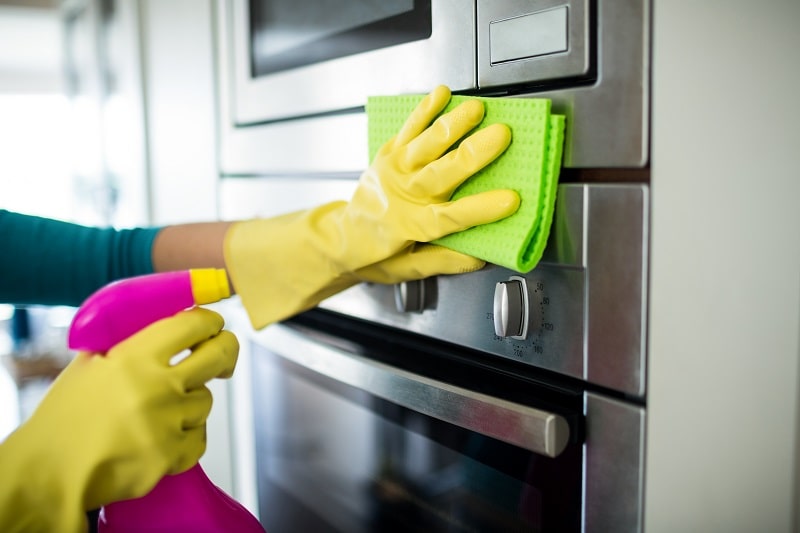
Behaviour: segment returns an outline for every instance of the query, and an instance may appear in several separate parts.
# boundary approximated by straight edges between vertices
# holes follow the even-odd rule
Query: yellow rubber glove
[[[436,245],[424,243],[415,243],[389,258],[354,272],[354,283],[362,281],[385,284],[394,284],[404,281],[417,280],[440,274],[461,274],[481,269],[485,266],[485,262],[477,258]]]
[[[454,190],[469,177],[498,157],[510,145],[510,128],[501,124],[491,125],[467,137],[452,151],[447,151],[480,123],[485,112],[480,100],[469,100],[436,119],[451,99],[448,87],[440,86],[424,98],[410,116],[398,134],[380,149],[371,165],[362,175],[350,202],[333,202],[319,207],[273,218],[247,221],[232,225],[225,237],[225,259],[228,272],[254,327],[259,328],[312,307],[329,296],[363,280],[394,282],[444,273],[459,273],[483,267],[483,263],[463,255],[439,249],[434,253],[416,254],[408,250],[417,242],[425,243],[451,233],[504,218],[515,212],[519,205],[519,196],[512,190],[495,190],[449,201]],[[391,258],[389,262],[377,268],[373,266]]]
[[[164,475],[182,472],[196,464],[206,448],[205,423],[213,402],[205,383],[214,377],[231,377],[240,347],[234,335],[223,329],[223,317],[209,310],[196,308],[156,322],[115,346],[104,356],[80,352],[55,381],[32,416],[0,445],[0,530],[7,532],[26,531],[86,531],[86,511],[117,501],[139,497],[149,492]],[[174,366],[169,360],[188,349],[193,352]]]

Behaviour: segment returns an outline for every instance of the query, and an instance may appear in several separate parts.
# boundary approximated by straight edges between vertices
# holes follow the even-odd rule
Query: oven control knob
[[[508,337],[524,341],[527,335],[529,310],[527,286],[524,277],[512,276],[509,280],[497,283],[495,289],[493,307],[493,314],[495,334],[501,337]]]
[[[412,281],[408,281],[397,284],[394,287],[395,305],[398,312],[407,313],[419,313],[425,310],[426,304],[426,287],[425,280],[416,280]]]

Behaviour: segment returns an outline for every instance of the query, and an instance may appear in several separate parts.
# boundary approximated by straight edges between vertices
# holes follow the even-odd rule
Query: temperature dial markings
[[[536,332],[536,336],[533,340],[533,352],[538,355],[544,354],[544,339],[545,332],[550,332],[555,329],[552,322],[547,321],[547,309],[550,304],[550,298],[545,293],[545,285],[543,281],[538,281],[533,285],[532,298],[536,303],[538,307],[538,316],[539,322],[538,327],[535,327]]]

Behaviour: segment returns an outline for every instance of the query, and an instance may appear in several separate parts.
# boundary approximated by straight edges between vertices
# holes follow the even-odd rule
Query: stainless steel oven
[[[478,272],[395,285],[361,284],[325,301],[317,309],[248,335],[248,374],[255,449],[254,475],[261,519],[269,531],[391,531],[390,523],[405,531],[640,531],[642,522],[644,425],[646,412],[645,358],[649,187],[643,184],[564,184],[559,187],[556,214],[545,257],[531,273],[522,274],[491,265]],[[226,216],[270,215],[319,203],[324,198],[347,198],[357,182],[349,178],[287,176],[260,179],[231,177],[224,181],[222,203]]]
[[[463,94],[517,98],[547,97],[567,119],[564,166],[551,234],[544,257],[534,271],[522,274],[491,265],[481,271],[392,286],[361,284],[327,300],[316,309],[261,331],[242,331],[243,354],[234,395],[247,419],[251,460],[236,476],[253,481],[259,514],[268,531],[642,531],[645,424],[647,410],[646,355],[649,233],[649,0],[447,0],[358,3],[269,2],[220,0],[217,5],[219,47],[220,213],[224,219],[274,215],[350,196],[367,161],[367,123],[363,105],[368,95],[425,92],[440,82]],[[282,47],[270,41],[275,33],[298,33]],[[372,39],[371,32],[397,26],[397,35]],[[381,6],[353,16],[353,5]]]

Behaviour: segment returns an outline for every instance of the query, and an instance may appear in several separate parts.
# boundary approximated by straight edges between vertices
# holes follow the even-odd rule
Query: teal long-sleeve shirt
[[[23,304],[64,305],[77,306],[95,290],[114,280],[153,272],[151,251],[154,239],[160,228],[140,228],[130,229],[98,228],[0,210],[0,303]]]

